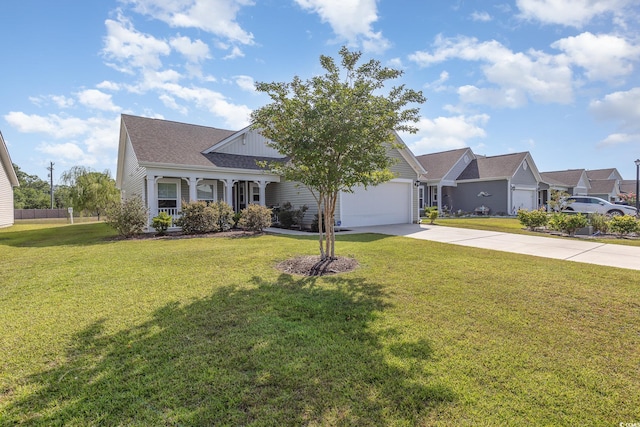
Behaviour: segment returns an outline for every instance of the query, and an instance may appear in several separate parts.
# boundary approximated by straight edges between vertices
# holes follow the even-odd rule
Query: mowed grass
[[[315,237],[268,236],[117,241],[104,223],[67,226],[22,225],[0,230],[0,425],[305,425],[314,426],[337,425],[612,425],[640,420],[640,282],[637,272],[372,234],[339,236],[337,253],[357,258],[361,266],[351,273],[321,278],[305,278],[283,274],[274,268],[276,262],[318,250]]]
[[[517,234],[522,234],[547,237],[552,238],[576,238],[574,237],[561,237],[528,230],[521,224],[517,218],[509,217],[445,217],[436,219],[435,224],[439,225],[462,228],[503,232]],[[616,244],[632,246],[640,246],[640,239],[636,238],[632,239],[618,238],[601,238],[589,236],[589,241],[611,244]],[[428,223],[430,220],[422,218],[423,223]]]

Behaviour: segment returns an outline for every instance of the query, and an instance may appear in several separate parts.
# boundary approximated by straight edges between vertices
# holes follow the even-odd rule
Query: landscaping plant
[[[261,232],[266,228],[271,226],[272,214],[271,209],[257,204],[251,204],[241,211],[241,217],[239,221],[239,227],[250,231]]]
[[[122,236],[128,238],[142,233],[147,224],[148,211],[139,195],[124,200],[119,203],[112,203],[106,210],[106,222]]]
[[[201,234],[215,231],[219,231],[217,212],[203,201],[195,201],[191,202],[183,202],[180,214],[182,215],[176,221],[176,225],[182,228],[183,233],[188,234]]]
[[[220,200],[210,204],[210,206],[215,212],[217,218],[218,230],[221,231],[225,231],[231,229],[236,223],[234,210],[229,204],[224,201]]]
[[[609,224],[609,229],[620,236],[624,236],[632,233],[636,233],[640,232],[640,223],[637,219],[633,217],[628,215],[622,216],[615,216],[610,219]]]
[[[173,221],[173,217],[166,212],[162,210],[157,216],[152,219],[152,227],[156,230],[157,234],[161,236],[165,235],[168,229],[171,225]]]
[[[517,217],[522,225],[533,231],[537,228],[543,227],[547,225],[549,218],[547,212],[543,209],[531,210],[519,209],[517,213]]]

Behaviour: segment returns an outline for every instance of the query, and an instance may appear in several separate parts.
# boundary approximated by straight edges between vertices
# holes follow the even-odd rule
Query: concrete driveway
[[[640,247],[598,243],[576,238],[552,238],[487,231],[456,228],[436,225],[414,224],[400,224],[383,226],[363,227],[356,227],[345,233],[375,233],[393,235],[452,244],[542,257],[630,269],[640,270]]]

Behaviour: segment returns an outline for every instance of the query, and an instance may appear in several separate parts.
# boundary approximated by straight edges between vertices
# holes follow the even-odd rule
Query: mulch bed
[[[319,276],[330,275],[352,271],[358,267],[358,263],[355,259],[346,257],[338,257],[335,259],[327,259],[323,261],[320,256],[302,256],[286,260],[277,264],[276,268],[285,273],[306,276]]]

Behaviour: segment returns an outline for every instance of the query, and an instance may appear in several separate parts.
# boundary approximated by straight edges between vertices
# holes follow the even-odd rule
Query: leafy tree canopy
[[[422,93],[408,89],[404,85],[393,87],[384,94],[385,82],[402,76],[402,71],[384,67],[375,59],[358,66],[362,54],[343,47],[340,51],[341,67],[329,56],[320,56],[320,63],[326,73],[304,81],[295,76],[290,83],[257,83],[257,90],[268,94],[273,102],[252,113],[253,126],[270,140],[270,145],[288,158],[288,162],[271,164],[272,169],[290,180],[298,181],[308,188],[315,197],[320,215],[324,215],[327,245],[323,247],[323,227],[319,227],[320,250],[322,258],[334,257],[334,243],[333,222],[337,197],[339,191],[351,191],[357,186],[376,185],[393,178],[390,168],[394,162],[387,154],[390,147],[399,147],[394,131],[417,132],[416,128],[409,124],[419,121],[419,111],[417,107],[405,108],[410,104],[425,103]]]
[[[12,164],[19,182],[19,187],[14,188],[14,209],[45,209],[50,207],[50,184],[41,179],[36,175],[30,175],[23,171],[16,164]]]
[[[74,209],[80,212],[87,211],[97,215],[98,219],[110,205],[119,201],[119,192],[115,185],[115,180],[111,178],[109,171],[101,172],[94,171],[89,168],[81,166],[75,166],[62,174],[61,179],[69,188],[69,196]]]

